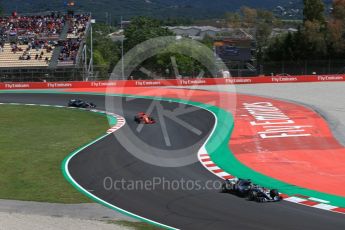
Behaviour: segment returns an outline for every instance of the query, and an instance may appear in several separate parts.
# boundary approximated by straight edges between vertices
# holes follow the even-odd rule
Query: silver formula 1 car
[[[68,102],[68,106],[70,107],[83,108],[94,108],[97,106],[94,103],[81,100],[82,99],[72,99]]]
[[[281,200],[282,199],[277,189],[269,189],[259,186],[255,185],[250,191],[248,195],[248,200],[251,200],[259,202],[277,202]]]
[[[222,186],[222,192],[225,193],[232,193],[241,196],[248,196],[248,195],[251,190],[253,185],[251,181],[249,179],[245,179],[233,178],[234,179],[226,180],[225,181]]]
[[[277,189],[269,189],[252,183],[250,179],[246,179],[232,178],[234,179],[227,180],[223,183],[222,188],[222,192],[225,193],[231,193],[235,194],[239,196],[248,198],[248,200],[260,202],[276,202],[281,200],[282,199]]]

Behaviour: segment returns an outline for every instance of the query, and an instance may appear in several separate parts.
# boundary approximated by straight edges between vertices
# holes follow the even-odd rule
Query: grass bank
[[[63,108],[41,107],[35,106],[13,105],[0,105],[0,199],[6,199],[62,203],[83,203],[91,201],[72,187],[64,178],[61,172],[61,163],[66,156],[78,147],[83,145],[102,135],[108,127],[107,118],[98,114],[77,110],[71,110]]]

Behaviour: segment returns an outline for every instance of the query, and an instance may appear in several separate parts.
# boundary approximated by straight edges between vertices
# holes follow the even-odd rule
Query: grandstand
[[[80,13],[82,14],[75,14],[72,12],[65,14],[54,12],[44,14],[28,15],[19,15],[15,12],[9,16],[0,17],[0,76],[5,72],[8,76],[12,71],[17,72],[21,69],[25,70],[30,69],[54,69],[70,67],[77,67],[81,65],[83,55],[83,51],[91,19],[90,14]]]
[[[52,54],[52,52],[48,52],[44,49],[36,49],[29,51],[27,51],[28,47],[27,45],[20,45],[16,46],[19,50],[15,52],[14,53],[10,43],[5,43],[2,49],[2,52],[0,52],[0,68],[11,68],[26,67],[24,68],[31,67],[48,67],[49,60],[51,60]],[[30,56],[30,59],[27,58]]]

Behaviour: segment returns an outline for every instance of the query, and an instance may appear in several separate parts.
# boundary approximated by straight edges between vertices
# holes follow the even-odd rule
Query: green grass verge
[[[164,229],[153,225],[148,224],[148,223],[143,222],[139,222],[121,221],[108,221],[106,222],[110,224],[114,224],[118,225],[132,228],[138,230],[159,230]]]
[[[70,110],[62,108],[16,105],[0,105],[0,198],[4,199],[23,200],[44,202],[67,203],[80,203],[91,202],[88,198],[73,188],[64,178],[61,172],[61,163],[65,157],[78,147],[93,140],[104,133],[108,126],[107,118],[98,114],[79,110]]]

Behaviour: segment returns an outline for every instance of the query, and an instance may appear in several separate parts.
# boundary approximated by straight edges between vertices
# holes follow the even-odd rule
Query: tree
[[[263,23],[259,23],[256,29],[256,33],[257,49],[257,57],[258,61],[261,61],[263,57],[263,51],[265,47],[268,44],[269,38],[272,32],[272,27],[268,23],[262,22]]]
[[[193,24],[193,20],[188,18],[167,18],[162,21],[162,24],[166,26],[189,26]]]
[[[235,28],[239,28],[241,26],[242,20],[241,15],[239,13],[235,12],[236,13],[231,12],[227,12],[229,13],[226,13],[225,18],[226,22],[229,27]]]
[[[325,19],[324,13],[325,9],[325,6],[322,0],[303,0],[304,4],[303,15],[303,20],[304,22],[309,21],[317,21],[321,23],[322,24],[324,24],[326,20]]]
[[[185,55],[182,55],[176,51],[182,48],[171,45],[167,47],[163,52],[143,61],[137,69],[135,70],[133,75],[136,77],[147,77],[140,73],[140,67],[144,67],[149,70],[153,73],[150,77],[159,76],[174,77],[174,70],[171,58],[174,57],[178,66],[180,73],[185,76],[191,76],[203,69],[199,62],[192,58]],[[125,43],[125,47],[126,51],[128,51],[137,45],[150,39],[163,36],[174,36],[175,34],[167,28],[163,27],[161,22],[155,19],[150,18],[146,17],[137,17],[132,20],[129,26],[125,29],[124,33],[126,38]],[[209,44],[209,40],[207,38],[204,40],[205,44]],[[182,49],[191,49],[191,47],[183,47]]]
[[[334,19],[345,20],[345,0],[334,0],[332,5],[333,9],[332,16]]]
[[[211,49],[213,48],[214,44],[214,38],[206,34],[202,41],[201,42],[205,45]]]
[[[275,18],[272,12],[267,10],[259,9],[257,11],[257,16],[260,21],[265,23],[272,24]]]
[[[116,28],[101,23],[93,24],[93,51],[94,49],[93,56],[93,62],[95,66],[99,67],[98,71],[99,71],[101,76],[106,76],[108,72],[112,71],[114,67],[120,59],[120,48],[119,44],[113,41],[107,34],[114,32]],[[88,46],[90,46],[89,41],[88,42]]]
[[[256,32],[257,52],[257,59],[259,62],[263,59],[264,55],[264,51],[268,44],[270,36],[271,36],[273,25],[275,18],[272,12],[271,12],[267,10],[258,9],[257,12],[257,18],[255,23],[256,25]]]
[[[334,20],[330,20],[328,24],[328,31],[327,35],[328,35],[329,48],[332,56],[337,56],[340,52],[338,51],[341,51],[345,49],[344,34],[345,33],[344,29],[344,25],[342,21],[338,19],[332,19]]]
[[[330,55],[335,56],[333,57],[343,58],[345,53],[345,4],[345,0],[334,0],[333,3],[333,9],[332,16],[328,23],[328,28],[327,34],[328,46],[330,51]]]
[[[304,35],[305,40],[308,44],[306,48],[309,52],[311,57],[315,57],[322,58],[326,56],[327,54],[327,46],[325,37],[325,33],[322,30],[323,25],[318,21],[306,21],[304,27]]]
[[[295,60],[295,52],[294,48],[295,44],[294,43],[295,41],[292,33],[290,32],[289,31],[285,38],[284,43],[284,49],[283,56],[284,60],[286,60],[290,61]]]
[[[296,59],[298,61],[307,59],[311,56],[308,56],[306,48],[307,46],[306,42],[305,35],[302,30],[303,28],[300,26],[298,26],[297,32],[293,34],[293,40],[294,48],[293,46],[295,61]]]
[[[3,14],[3,11],[2,2],[0,2],[0,16],[4,15]]]
[[[283,54],[284,50],[283,49],[284,37],[282,36],[277,36],[270,40],[270,41],[266,50],[265,51],[264,56],[267,61],[279,61],[283,60]]]
[[[272,32],[272,26],[270,24],[266,23],[260,23],[257,25],[256,34],[256,38],[258,46],[265,46],[265,44],[267,44],[269,38]]]
[[[241,12],[243,16],[243,21],[245,22],[248,27],[253,25],[256,21],[258,14],[257,16],[257,11],[256,9],[244,6],[242,7],[241,8]]]
[[[125,43],[125,47],[126,51],[130,50],[131,49],[137,45],[152,38],[163,36],[171,36],[175,34],[172,32],[167,28],[162,27],[162,25],[160,21],[152,18],[146,17],[135,17],[131,22],[129,26],[125,29],[124,34],[126,38]]]
[[[288,33],[280,36],[271,42],[267,50],[265,57],[269,60],[278,60],[297,61],[316,58],[319,59],[327,58],[329,54],[328,50],[329,47],[328,37],[332,36],[327,34],[328,30],[324,14],[324,4],[322,0],[304,0],[304,7],[303,14],[304,18],[303,25],[299,27],[297,32],[293,33]],[[339,38],[339,30],[338,26],[334,26],[333,34],[334,38]],[[345,1],[345,0],[336,0],[339,1]]]

